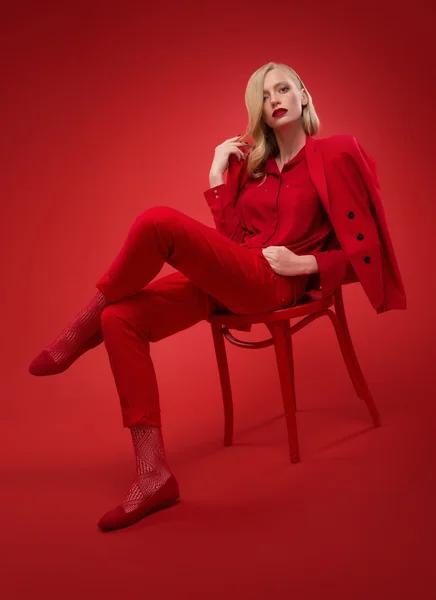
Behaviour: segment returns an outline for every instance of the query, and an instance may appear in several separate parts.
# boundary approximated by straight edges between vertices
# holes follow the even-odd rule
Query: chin
[[[273,128],[277,129],[285,125],[289,125],[292,123],[297,121],[298,120],[297,118],[293,118],[291,115],[287,115],[286,117],[287,118],[281,119],[279,123],[273,124],[276,126]]]
[[[285,115],[285,116],[280,119],[273,119],[271,127],[272,126],[279,126],[283,123],[287,123],[293,120],[292,116],[288,114]]]

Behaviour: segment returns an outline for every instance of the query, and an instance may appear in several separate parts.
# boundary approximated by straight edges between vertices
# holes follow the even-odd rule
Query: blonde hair
[[[272,69],[279,68],[286,72],[300,90],[305,90],[309,102],[303,107],[302,116],[302,125],[306,134],[312,136],[319,132],[320,122],[315,110],[311,96],[303,82],[296,72],[290,67],[281,63],[268,62],[253,73],[248,81],[245,94],[245,103],[247,108],[249,120],[246,133],[238,138],[241,140],[250,134],[254,140],[254,144],[250,149],[247,160],[247,166],[248,176],[257,179],[263,177],[266,173],[256,169],[270,156],[276,155],[279,151],[273,129],[262,119],[264,94],[263,90],[265,75]]]

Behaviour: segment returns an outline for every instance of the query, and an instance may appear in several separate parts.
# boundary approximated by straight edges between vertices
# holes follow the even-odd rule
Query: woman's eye
[[[284,87],[279,88],[279,91],[283,90],[287,90],[290,88],[286,86],[282,86]],[[266,96],[264,96],[263,99],[265,101]]]

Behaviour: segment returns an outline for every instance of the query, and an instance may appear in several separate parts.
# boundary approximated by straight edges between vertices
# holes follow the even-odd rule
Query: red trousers
[[[110,267],[96,285],[110,303],[103,310],[101,318],[102,333],[120,400],[124,427],[142,423],[161,427],[161,421],[158,386],[150,353],[150,344],[192,326],[217,311],[244,314],[264,312],[295,304],[304,293],[306,281],[304,277],[287,277],[276,274],[259,248],[249,248],[231,240],[213,228],[205,225],[171,207],[156,206],[147,210],[136,218],[120,251]],[[153,281],[165,263],[171,264],[177,272]]]

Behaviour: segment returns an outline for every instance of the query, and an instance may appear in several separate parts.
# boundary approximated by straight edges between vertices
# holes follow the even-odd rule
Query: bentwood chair
[[[291,463],[298,463],[300,459],[297,429],[292,336],[310,323],[322,316],[328,316],[333,325],[347,369],[357,395],[365,402],[375,426],[380,426],[380,417],[360,367],[351,339],[345,313],[341,286],[331,295],[323,299],[321,290],[317,289],[307,292],[295,306],[264,313],[245,315],[221,312],[212,313],[207,319],[211,326],[218,366],[224,406],[224,446],[232,446],[234,422],[232,396],[228,364],[225,345],[225,339],[237,347],[249,349],[260,349],[274,345],[287,427]],[[238,340],[228,330],[251,331],[252,324],[265,323],[273,337],[263,341],[253,342]],[[290,320],[298,317],[304,317],[291,327]],[[334,306],[334,312],[330,307]]]

